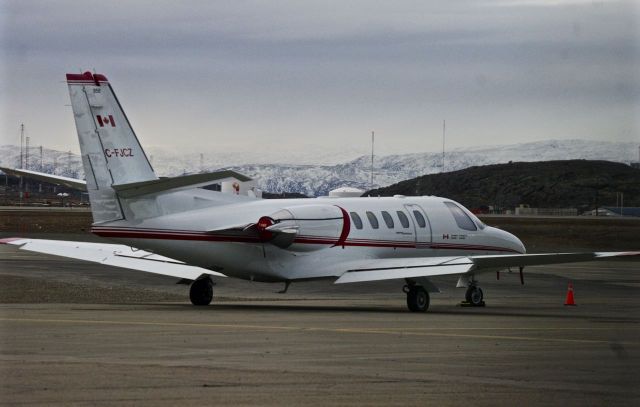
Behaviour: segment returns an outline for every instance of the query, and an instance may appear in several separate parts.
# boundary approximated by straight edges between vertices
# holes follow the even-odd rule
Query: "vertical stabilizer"
[[[94,222],[102,222],[126,218],[115,191],[110,187],[114,185],[153,180],[157,178],[107,79],[104,75],[87,72],[83,74],[70,74],[66,75],[79,141],[88,191],[92,207]]]

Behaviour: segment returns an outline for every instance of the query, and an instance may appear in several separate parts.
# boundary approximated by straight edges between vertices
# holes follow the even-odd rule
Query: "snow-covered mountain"
[[[151,155],[154,168],[160,176],[172,176],[204,170],[232,169],[254,178],[261,189],[271,192],[298,192],[311,196],[326,195],[330,190],[342,186],[371,189],[371,156],[364,156],[338,164],[243,164],[241,155],[219,154],[214,161],[209,160],[210,154],[201,162],[199,154],[178,155],[152,150]],[[638,143],[598,142],[582,140],[551,140],[545,141],[507,145],[483,146],[454,149],[445,153],[445,171],[453,171],[475,166],[518,161],[541,161],[575,159],[604,160],[626,163],[637,160]],[[421,175],[442,172],[442,152],[423,153],[376,156],[374,162],[374,187],[385,186]],[[52,173],[55,161],[58,175],[83,177],[79,156],[72,155],[70,164],[68,153],[45,149],[43,153],[43,170]],[[0,165],[18,167],[19,163],[19,146],[0,146]],[[34,155],[35,148],[31,153],[30,168],[39,171],[39,152]]]
[[[32,170],[63,176],[75,178],[84,178],[84,173],[80,156],[72,153],[44,148],[42,150],[42,160],[39,147],[30,147],[29,152],[28,163],[25,162],[25,168]],[[11,168],[20,168],[21,155],[20,146],[10,145],[0,145],[0,166]],[[26,154],[22,159],[26,162]]]
[[[637,160],[638,144],[632,143],[597,142],[581,140],[546,141],[508,145],[484,146],[455,149],[445,153],[445,171],[454,171],[474,166],[502,163],[513,161],[542,161],[576,159],[603,160],[628,163]],[[229,167],[258,180],[259,187],[271,192],[299,192],[312,196],[326,195],[330,190],[342,186],[348,186],[371,190],[371,156],[362,156],[354,160],[340,164],[328,166],[314,165],[246,165]],[[374,188],[385,186],[422,175],[442,172],[442,152],[428,152],[424,153],[376,156],[374,160]]]

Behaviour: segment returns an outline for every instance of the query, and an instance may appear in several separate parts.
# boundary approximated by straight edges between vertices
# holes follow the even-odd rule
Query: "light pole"
[[[63,208],[64,206],[64,198],[68,197],[69,195],[69,194],[65,192],[63,193],[58,193],[57,196],[61,198],[61,204]]]

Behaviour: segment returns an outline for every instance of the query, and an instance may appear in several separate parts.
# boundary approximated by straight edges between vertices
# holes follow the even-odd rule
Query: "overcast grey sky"
[[[143,145],[185,150],[268,150],[323,145],[331,151],[344,149],[369,151],[370,130],[375,129],[379,154],[441,149],[442,120],[447,119],[447,144],[451,147],[574,138],[640,142],[640,7],[638,1],[500,1],[214,1],[0,1],[0,76],[0,144],[19,144],[19,123],[24,122],[34,145],[79,151],[63,74],[92,69],[109,77]]]

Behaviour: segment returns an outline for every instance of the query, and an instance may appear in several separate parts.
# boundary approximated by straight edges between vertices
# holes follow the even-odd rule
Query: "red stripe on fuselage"
[[[218,242],[263,243],[258,236],[242,236],[230,234],[215,234],[198,231],[151,229],[137,229],[124,227],[119,228],[94,227],[91,232],[101,237],[171,240],[206,241]],[[439,243],[396,241],[365,239],[347,239],[340,243],[339,239],[326,237],[308,236],[298,236],[293,242],[297,244],[315,244],[339,246],[394,248],[425,248],[449,250],[482,251],[520,253],[514,249],[492,246]]]

